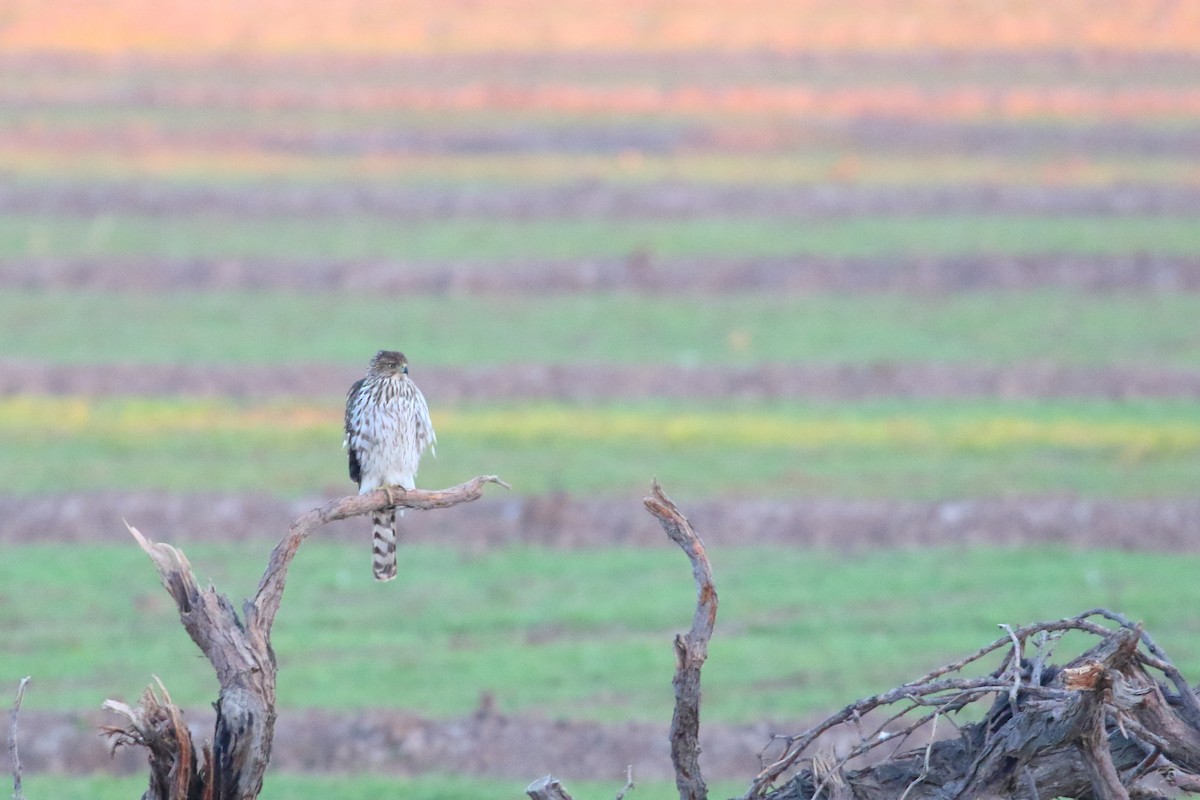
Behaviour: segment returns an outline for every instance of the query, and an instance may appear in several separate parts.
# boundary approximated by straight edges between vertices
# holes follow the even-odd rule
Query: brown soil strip
[[[607,291],[694,293],[741,292],[803,293],[832,292],[910,292],[925,295],[969,291],[1025,291],[1041,289],[1160,292],[1200,291],[1200,257],[1149,254],[1001,256],[983,255],[918,258],[826,258],[802,256],[723,259],[662,259],[645,252],[634,252],[625,257],[553,261],[413,263],[387,260],[319,261],[272,259],[82,259],[18,258],[0,261],[0,288],[159,292],[183,290],[271,290],[317,292],[402,292],[408,294],[490,293],[539,295]]]
[[[877,117],[842,123],[756,123],[754,132],[722,122],[679,121],[651,126],[614,121],[600,122],[510,123],[479,129],[384,127],[365,123],[351,130],[306,129],[293,123],[260,123],[254,129],[208,130],[157,128],[136,121],[140,105],[111,109],[134,118],[135,122],[99,123],[83,129],[59,130],[38,125],[5,133],[7,147],[70,155],[84,151],[125,154],[151,149],[172,152],[253,153],[304,158],[406,156],[412,155],[471,156],[528,154],[597,155],[657,155],[706,153],[755,156],[804,152],[832,152],[846,155],[848,162],[831,166],[831,174],[853,174],[854,157],[947,156],[1045,160],[1049,174],[1071,175],[1071,167],[1086,166],[1089,159],[1169,158],[1187,160],[1200,148],[1200,128],[1193,125],[1143,127],[1128,123],[1049,125],[945,122]],[[0,102],[0,107],[28,115],[53,114],[61,105]]]
[[[749,499],[681,500],[691,520],[709,544],[732,547],[759,544],[852,551],[881,548],[972,545],[1006,547],[1053,544],[1071,547],[1190,552],[1200,551],[1200,499],[1121,500],[1052,497],[986,498],[933,502],[859,499]],[[122,520],[128,520],[151,537],[181,544],[205,541],[277,540],[296,517],[327,499],[351,491],[350,483],[329,487],[324,496],[290,501],[259,494],[185,494],[144,491],[110,491],[38,496],[0,495],[0,545],[43,541],[52,533],[56,541],[120,543],[129,539]],[[559,494],[528,496],[508,494],[430,515],[416,515],[404,524],[406,541],[442,544],[473,551],[517,543],[560,548],[627,547],[665,547],[670,545],[635,497],[591,499]],[[333,523],[322,538],[351,542],[365,541],[361,520]]]
[[[551,771],[568,780],[607,780],[619,789],[627,765],[633,765],[635,780],[660,780],[673,778],[667,739],[667,723],[596,723],[505,715],[482,710],[474,715],[446,720],[428,720],[403,711],[335,712],[281,710],[273,744],[272,771],[315,774],[357,772],[411,776],[428,773],[482,776],[512,779],[515,797],[527,783]],[[111,759],[107,746],[97,733],[98,725],[118,721],[111,715],[23,711],[20,720],[20,754],[27,773],[50,772],[68,774],[145,774],[145,752],[124,747]],[[768,743],[770,732],[800,730],[801,724],[735,726],[706,723],[701,727],[705,775],[711,779],[748,780],[757,770],[756,754]],[[198,742],[212,735],[212,714],[208,711],[192,711],[185,716]]]
[[[976,398],[1039,399],[1078,397],[1110,399],[1151,398],[1200,399],[1200,370],[1149,366],[1095,367],[1029,363],[1004,366],[926,363],[879,363],[871,364],[778,364],[713,369],[667,365],[579,364],[511,364],[475,367],[421,367],[420,380],[425,394],[443,404],[521,400],[588,401],[662,399],[727,399],[858,400],[881,398],[958,399]],[[341,403],[343,390],[357,378],[355,365],[311,363],[272,365],[49,364],[44,362],[0,359],[0,395],[33,394],[105,396],[174,395],[255,399],[302,398],[318,402]]]
[[[782,186],[669,183],[638,185],[587,183],[508,187],[400,187],[369,183],[309,186],[193,186],[157,183],[90,183],[0,185],[0,213],[95,216],[127,213],[156,216],[218,214],[240,217],[297,217],[325,219],[377,215],[400,221],[475,217],[526,220],[569,218],[646,219],[679,219],[710,216],[803,219],[839,217],[980,214],[1095,215],[1180,215],[1200,212],[1200,187],[1172,184],[1089,187],[987,186]]]
[[[345,53],[258,54],[250,52],[179,57],[132,52],[116,58],[61,51],[0,53],[0,71],[54,79],[53,86],[72,79],[94,83],[120,78],[135,79],[138,85],[177,85],[182,76],[204,76],[214,83],[226,80],[244,84],[258,82],[304,86],[365,84],[446,85],[484,77],[516,83],[552,80],[558,82],[644,82],[648,76],[717,84],[812,82],[821,85],[859,85],[870,79],[894,80],[909,75],[949,84],[965,82],[1043,84],[1061,80],[1134,85],[1151,85],[1181,81],[1200,73],[1200,58],[1191,50],[1122,51],[1080,49],[1075,42],[1067,49],[976,50],[924,48],[918,51],[829,50],[783,51],[690,48],[676,51],[619,50],[580,52],[521,52],[364,55]],[[31,97],[37,93],[30,80],[5,87],[15,97]],[[142,96],[130,91],[128,100]]]

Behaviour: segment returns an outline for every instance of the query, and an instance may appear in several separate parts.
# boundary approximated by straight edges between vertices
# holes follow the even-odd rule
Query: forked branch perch
[[[682,549],[690,560],[697,591],[697,603],[690,630],[674,639],[676,666],[673,682],[675,693],[675,707],[669,734],[677,787],[681,800],[705,800],[708,791],[699,766],[699,741],[701,690],[701,669],[707,657],[707,647],[715,624],[718,602],[711,569],[703,543],[686,518],[666,495],[658,483],[653,481],[651,496],[643,499],[647,510],[657,518],[670,539]]]
[[[185,554],[168,544],[153,542],[129,525],[129,532],[156,565],[162,583],[175,601],[185,629],[213,666],[221,686],[211,755],[205,752],[205,764],[199,767],[189,737],[164,689],[161,703],[150,691],[136,710],[111,702],[105,706],[127,717],[126,726],[108,729],[118,744],[139,744],[150,748],[152,775],[146,800],[251,800],[261,793],[263,775],[270,759],[275,717],[276,660],[270,644],[271,628],[282,598],[290,564],[302,542],[326,523],[397,506],[416,509],[445,508],[479,499],[488,483],[508,486],[496,476],[481,476],[449,489],[404,491],[394,500],[383,490],[340,498],[308,512],[296,520],[274,550],[254,596],[242,604],[243,620],[230,601],[213,587],[200,589]]]
[[[386,490],[381,489],[362,495],[354,495],[331,501],[306,513],[293,522],[287,534],[274,549],[253,600],[248,602],[245,609],[248,625],[269,631],[282,596],[287,570],[301,543],[320,527],[330,522],[371,513],[393,505]],[[405,491],[392,488],[393,495],[400,494],[395,506],[423,510],[443,509],[477,500],[482,497],[485,485],[495,484],[507,489],[512,487],[496,475],[484,475],[447,489]]]

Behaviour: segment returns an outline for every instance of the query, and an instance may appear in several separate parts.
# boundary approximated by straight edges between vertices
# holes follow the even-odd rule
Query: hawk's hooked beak
[[[409,371],[407,365],[404,365],[401,370],[403,374],[407,375]]]

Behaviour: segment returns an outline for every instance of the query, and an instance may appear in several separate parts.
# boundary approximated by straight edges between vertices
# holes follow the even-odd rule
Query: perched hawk
[[[425,399],[416,385],[408,376],[407,360],[402,353],[382,350],[373,357],[365,377],[355,382],[348,392],[345,416],[345,446],[348,450],[350,479],[358,483],[360,495],[384,487],[398,486],[407,490],[415,489],[415,478],[421,456],[426,447],[433,448],[436,438]],[[373,563],[375,579],[385,581],[395,578],[397,574],[395,508],[373,513]]]

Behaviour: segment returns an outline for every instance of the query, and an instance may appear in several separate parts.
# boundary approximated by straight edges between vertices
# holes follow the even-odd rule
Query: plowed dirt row
[[[4,131],[6,147],[76,155],[82,151],[126,153],[148,149],[183,154],[198,152],[268,154],[302,157],[379,157],[427,154],[457,156],[536,154],[650,155],[728,153],[731,157],[777,153],[832,152],[863,155],[1061,158],[1077,165],[1087,158],[1192,158],[1200,148],[1200,129],[1194,123],[1146,127],[1130,121],[1045,125],[947,121],[864,114],[853,120],[812,123],[802,118],[756,122],[752,131],[726,120],[672,119],[628,122],[618,115],[606,120],[582,122],[559,116],[551,122],[516,119],[472,125],[414,125],[374,118],[365,110],[357,125],[284,120],[257,123],[255,128],[203,126],[203,103],[181,110],[201,117],[193,124],[156,125],[140,118],[144,103],[154,110],[158,102],[148,97],[137,103],[74,96],[58,100],[0,99],[0,109],[36,118],[36,124],[16,125]],[[85,127],[46,124],[46,120],[76,105],[103,109],[129,119],[118,123],[98,121]]]
[[[1175,215],[1200,213],[1200,187],[1168,185],[1090,187],[918,186],[879,187],[658,184],[632,186],[586,183],[532,187],[411,188],[377,185],[209,187],[137,183],[75,183],[69,184],[0,186],[0,213],[97,216],[127,213],[156,216],[226,214],[241,217],[290,217],[333,218],[379,214],[398,221],[476,217],[527,220],[567,218],[676,219],[703,216],[789,218],[831,218],[864,215],[904,216],[974,214],[1109,215]]]
[[[271,770],[281,772],[325,773],[364,772],[409,776],[427,773],[475,775],[512,779],[514,797],[531,781],[550,771],[567,779],[612,781],[619,788],[627,765],[633,765],[635,780],[661,780],[673,778],[667,737],[668,719],[659,724],[634,723],[606,724],[486,713],[446,720],[428,720],[401,711],[346,713],[282,710],[279,715],[272,750]],[[72,774],[145,774],[145,752],[125,747],[110,758],[108,745],[97,735],[97,726],[120,721],[111,715],[26,711],[20,717],[20,754],[26,774],[40,772]],[[766,745],[772,732],[802,730],[802,724],[703,725],[701,737],[706,779],[747,781],[758,771],[757,753]],[[186,719],[198,742],[212,737],[212,712],[205,710],[189,710]],[[661,676],[664,692],[670,693],[670,674]]]
[[[687,514],[710,546],[733,547],[761,544],[854,551],[879,548],[976,545],[998,547],[1048,544],[1173,552],[1200,552],[1200,499],[1119,500],[1053,497],[983,498],[935,502],[826,499],[797,500],[724,498],[686,501]],[[258,539],[268,545],[278,539],[297,516],[330,498],[314,497],[290,502],[259,494],[191,494],[107,491],[43,496],[0,495],[0,544],[14,544],[52,540],[120,543],[128,539],[122,519],[134,520],[140,529],[180,543]],[[484,505],[464,505],[431,515],[418,515],[406,529],[406,541],[448,544],[471,552],[518,542],[558,548],[670,547],[637,498],[584,498],[555,494],[539,496],[500,495]],[[353,520],[331,524],[322,538],[351,542],[362,542],[363,528]]]
[[[524,400],[579,401],[633,400],[663,398],[698,399],[740,398],[744,399],[851,400],[882,398],[956,399],[961,398],[1043,399],[1075,397],[1102,399],[1155,398],[1200,399],[1200,371],[1154,367],[1087,367],[1032,363],[1011,365],[893,363],[879,364],[729,366],[715,372],[702,366],[595,364],[510,364],[476,367],[422,367],[421,385],[441,403]],[[102,364],[90,363],[63,365],[0,359],[0,396],[20,394],[87,395],[91,396],[170,395],[264,399],[291,397],[341,403],[340,389],[357,379],[354,365],[309,363],[277,365]]]
[[[406,294],[495,293],[536,295],[602,291],[672,292],[911,292],[925,295],[963,291],[1060,289],[1089,291],[1200,292],[1200,257],[1149,254],[1004,256],[982,255],[918,258],[824,258],[805,256],[722,259],[665,259],[637,251],[626,257],[505,262],[406,262],[383,260],[326,261],[237,258],[222,259],[24,258],[0,261],[0,288],[163,292],[181,290],[246,290],[402,292]]]
[[[1046,83],[1069,80],[1109,85],[1170,85],[1200,73],[1200,59],[1192,49],[1120,52],[1106,48],[1088,50],[1073,41],[1065,47],[976,50],[925,48],[909,51],[884,50],[776,51],[765,49],[696,48],[653,51],[612,48],[570,52],[413,53],[399,49],[387,54],[323,53],[238,53],[173,55],[130,50],[118,58],[84,52],[8,50],[0,53],[0,72],[11,75],[34,75],[53,80],[52,85],[99,84],[136,78],[138,86],[177,86],[183,77],[244,85],[450,85],[482,77],[512,82],[573,81],[595,84],[605,79],[623,81],[657,76],[662,82],[676,84],[683,80],[733,86],[750,81],[774,84],[808,81],[824,85],[860,85],[864,79],[893,79],[902,75],[919,76],[932,83],[954,83],[969,79],[989,83]],[[3,88],[15,98],[36,94],[36,84],[23,79]],[[128,92],[128,99],[138,99],[137,92]]]

